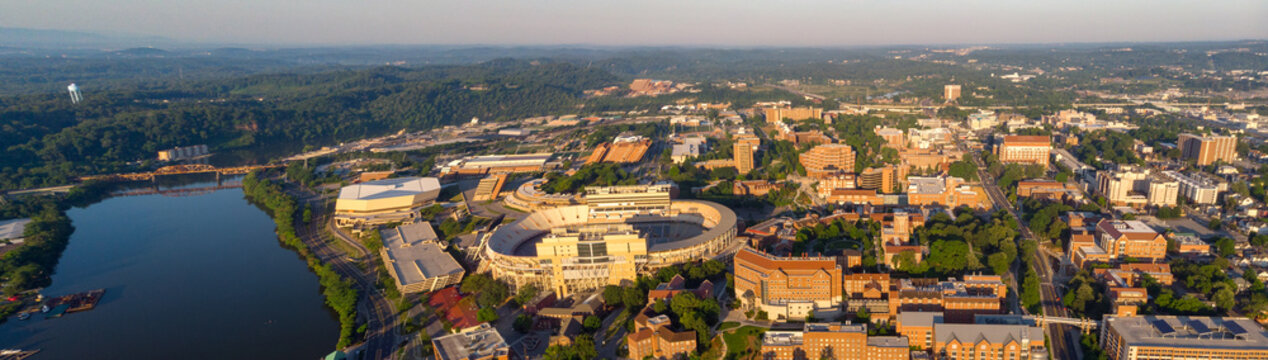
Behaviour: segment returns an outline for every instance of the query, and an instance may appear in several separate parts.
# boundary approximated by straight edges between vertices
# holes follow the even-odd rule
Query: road
[[[399,336],[396,314],[382,292],[376,288],[376,274],[363,271],[347,255],[332,247],[322,232],[322,225],[329,226],[332,220],[329,215],[328,198],[289,185],[286,191],[300,203],[307,204],[313,212],[313,221],[296,227],[297,234],[313,253],[345,278],[353,281],[360,297],[358,304],[358,312],[367,328],[364,342],[344,350],[349,353],[360,353],[362,359],[394,359]],[[369,253],[362,245],[338,231],[331,231],[335,236],[341,238],[336,240],[350,243],[365,254]],[[361,256],[367,260],[371,257]]]
[[[1047,256],[1042,251],[1036,255],[1036,270],[1040,277],[1041,291],[1041,307],[1045,316],[1062,317],[1068,317],[1068,311],[1060,299],[1058,290],[1054,284],[1052,270]],[[1023,239],[1039,242],[1038,240],[1021,219],[1013,205],[999,187],[994,178],[985,172],[985,167],[979,154],[973,158],[978,168],[979,177],[996,209],[1004,209],[1016,220]],[[1078,342],[1069,338],[1070,330],[1069,325],[1057,324],[1048,324],[1045,329],[1050,341],[1049,346],[1055,359],[1081,359],[1080,349],[1076,349]],[[1020,308],[1019,301],[1021,288],[1017,286],[1017,279],[1025,274],[1020,268],[1021,264],[1020,257],[1014,262],[1010,284],[1019,293],[1009,298],[1015,314],[1022,314],[1024,310]]]

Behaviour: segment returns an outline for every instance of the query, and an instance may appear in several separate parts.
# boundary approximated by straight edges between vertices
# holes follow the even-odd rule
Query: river
[[[177,197],[150,195],[110,198],[94,205],[67,211],[75,230],[52,278],[52,284],[41,293],[51,297],[105,287],[106,293],[96,309],[46,320],[39,313],[24,322],[12,317],[0,327],[0,348],[41,349],[33,359],[317,359],[334,349],[339,332],[337,319],[324,304],[316,276],[308,270],[303,259],[277,241],[271,217],[245,200],[241,189],[225,189],[197,196]]]

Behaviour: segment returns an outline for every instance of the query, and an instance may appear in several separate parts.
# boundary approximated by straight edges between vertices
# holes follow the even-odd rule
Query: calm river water
[[[277,241],[271,217],[245,200],[241,189],[229,189],[198,196],[180,197],[153,195],[111,198],[88,207],[69,210],[75,230],[44,295],[55,296],[101,288],[108,290],[96,309],[47,320],[38,314],[23,322],[12,317],[0,327],[0,348],[42,349],[34,359],[317,359],[332,350],[339,334],[337,320],[324,305],[316,276],[308,270],[304,261]]]

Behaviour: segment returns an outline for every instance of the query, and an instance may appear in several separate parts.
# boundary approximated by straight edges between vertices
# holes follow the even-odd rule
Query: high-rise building
[[[961,93],[961,85],[944,85],[944,98],[946,102],[951,102],[955,101],[960,97]]]
[[[1111,360],[1152,359],[1195,359],[1220,360],[1268,359],[1268,335],[1261,326],[1252,320],[1244,318],[1185,316],[1134,316],[1130,317],[1105,317],[1099,339],[1105,355]]]
[[[799,159],[802,165],[806,170],[808,176],[819,178],[831,176],[843,173],[850,173],[854,172],[855,159],[855,154],[853,150],[849,145],[843,144],[826,144],[819,145],[806,152],[799,155]]]
[[[763,336],[761,350],[763,359],[774,360],[817,359],[861,360],[906,360],[910,357],[909,342],[904,336],[868,336],[866,324],[806,323],[801,330],[768,330]]]
[[[842,301],[842,268],[835,257],[779,257],[767,254],[745,247],[735,254],[734,261],[734,276],[736,296],[748,307],[763,309],[770,313],[782,315],[789,318],[801,318],[818,309],[826,309],[835,307]]]
[[[1050,136],[1031,136],[1011,135],[1003,137],[1003,142],[997,146],[996,151],[1000,162],[1005,163],[1014,163],[1030,165],[1042,165],[1046,167],[1049,162],[1049,153],[1052,149]]]
[[[1236,148],[1238,140],[1236,136],[1201,136],[1187,133],[1179,135],[1177,145],[1181,152],[1182,159],[1191,159],[1196,160],[1197,165],[1203,166],[1212,164],[1218,161],[1229,162],[1236,160],[1237,156]]]
[[[760,145],[760,138],[749,136],[742,136],[736,139],[733,148],[733,154],[736,168],[739,174],[746,174],[755,168],[754,159],[754,155]]]

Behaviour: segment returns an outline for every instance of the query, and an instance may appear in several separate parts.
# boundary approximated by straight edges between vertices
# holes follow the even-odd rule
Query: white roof
[[[382,199],[403,196],[411,196],[440,189],[439,179],[432,177],[404,177],[366,182],[345,187],[340,192],[339,199],[360,200]]]
[[[25,230],[26,225],[32,221],[31,219],[10,219],[8,220],[0,220],[0,240],[4,240],[22,238]]]

